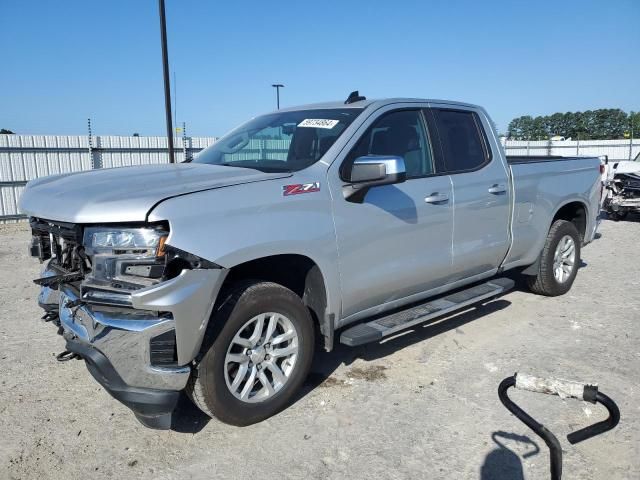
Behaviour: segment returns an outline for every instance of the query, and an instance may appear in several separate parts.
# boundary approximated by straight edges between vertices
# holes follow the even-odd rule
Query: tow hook
[[[41,318],[45,323],[48,322],[53,322],[56,326],[60,326],[59,314],[55,311],[49,311],[44,314]]]
[[[64,306],[69,309],[72,309],[79,306],[83,305],[87,303],[83,300],[78,298],[79,299],[73,300],[68,300],[65,304]]]
[[[64,362],[75,359],[80,359],[81,357],[77,354],[66,350],[56,355],[56,360],[60,362]]]
[[[551,378],[540,378],[516,373],[515,375],[504,379],[498,387],[498,395],[503,405],[520,420],[542,438],[550,450],[550,471],[552,480],[560,480],[562,475],[562,448],[557,438],[543,425],[539,423],[512,401],[507,395],[507,391],[510,387],[550,395],[556,395],[562,398],[575,398],[595,404],[600,402],[607,410],[610,415],[607,419],[568,434],[567,438],[570,444],[575,444],[583,441],[612,429],[619,423],[620,415],[619,409],[613,400],[606,395],[598,391],[598,386],[584,383]]]

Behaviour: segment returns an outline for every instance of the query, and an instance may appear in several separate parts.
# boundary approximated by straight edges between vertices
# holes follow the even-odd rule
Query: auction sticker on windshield
[[[306,119],[299,123],[297,127],[318,128],[331,129],[335,127],[339,122],[339,120],[329,119]]]

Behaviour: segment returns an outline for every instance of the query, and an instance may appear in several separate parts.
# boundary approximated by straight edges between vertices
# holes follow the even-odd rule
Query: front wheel
[[[263,420],[279,412],[290,403],[307,376],[313,356],[314,344],[314,328],[311,316],[299,297],[289,289],[275,283],[255,281],[237,285],[228,292],[210,321],[209,337],[205,341],[203,358],[195,368],[187,388],[187,393],[198,407],[205,413],[226,423],[239,426],[249,425]]]
[[[580,261],[580,236],[574,224],[565,220],[558,220],[550,228],[539,262],[538,273],[534,276],[529,276],[527,280],[530,290],[538,294],[548,296],[556,296],[561,295],[569,291],[575,279]]]

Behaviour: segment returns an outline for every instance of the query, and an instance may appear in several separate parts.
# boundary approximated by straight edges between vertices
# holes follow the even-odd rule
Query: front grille
[[[53,222],[37,218],[30,218],[30,224],[33,236],[31,253],[39,255],[41,261],[54,257],[52,264],[67,273],[76,273],[84,274],[90,271],[91,263],[84,251],[82,243],[82,227],[73,223]]]
[[[51,234],[55,237],[64,239],[79,245],[82,243],[82,227],[76,224],[60,222],[53,222],[46,220],[33,217],[30,220],[30,225],[33,233],[42,235],[45,234]]]
[[[635,190],[640,190],[640,180],[627,180],[623,182],[624,189],[628,189]]]
[[[634,174],[628,173],[630,174],[618,174],[615,178],[620,181],[622,186],[623,190],[628,191],[636,191],[640,190],[640,175]]]

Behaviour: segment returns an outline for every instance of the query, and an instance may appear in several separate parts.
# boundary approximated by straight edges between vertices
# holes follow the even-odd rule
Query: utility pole
[[[282,84],[272,84],[272,87],[276,88],[277,98],[277,107],[278,111],[280,107],[280,99],[279,92],[280,88],[284,88],[284,85]]]
[[[178,125],[177,118],[177,83],[175,69],[173,72],[173,123],[174,125]]]
[[[172,125],[170,84],[167,45],[166,23],[165,8],[165,4],[164,0],[159,0],[159,9],[161,33],[162,59],[163,63],[164,92],[165,98],[165,103],[166,121],[169,159],[169,163],[175,163],[173,143],[173,136],[174,134]]]

